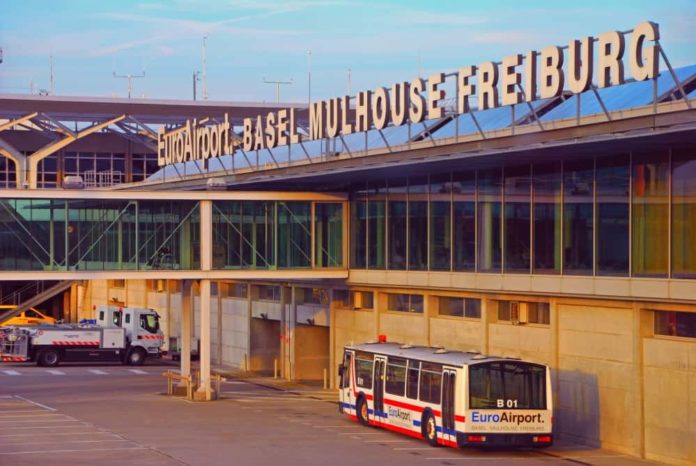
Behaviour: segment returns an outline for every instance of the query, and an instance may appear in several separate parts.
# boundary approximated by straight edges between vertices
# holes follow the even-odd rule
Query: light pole
[[[204,100],[208,100],[207,83],[207,58],[206,54],[207,44],[207,39],[208,37],[207,34],[203,36],[202,57],[202,75],[203,97]]]
[[[142,71],[142,74],[138,75],[130,74],[131,73],[124,75],[117,75],[115,71],[113,73],[113,77],[116,78],[124,78],[128,79],[128,96],[129,100],[131,98],[132,90],[132,79],[137,78],[144,78],[145,76],[145,71]]]
[[[311,105],[311,56],[312,54],[311,50],[307,50],[308,74],[308,105]]]
[[[264,76],[263,81],[263,82],[269,84],[274,84],[276,87],[276,102],[279,103],[280,101],[280,86],[283,85],[289,85],[293,84],[293,79],[291,78],[287,81],[267,80]]]

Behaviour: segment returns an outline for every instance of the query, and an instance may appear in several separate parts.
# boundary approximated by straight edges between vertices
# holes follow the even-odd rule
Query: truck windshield
[[[140,326],[144,329],[151,333],[157,333],[159,329],[159,319],[156,315],[148,314],[146,315],[140,315]]]
[[[512,361],[498,361],[487,363],[483,363],[470,366],[469,371],[469,383],[470,409],[546,409],[546,369],[543,365]]]

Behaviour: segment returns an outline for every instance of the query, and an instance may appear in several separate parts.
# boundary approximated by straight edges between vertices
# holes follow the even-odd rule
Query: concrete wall
[[[274,361],[276,359],[280,360],[280,321],[268,320],[256,318],[252,318],[250,324],[251,336],[250,347],[249,370],[264,375],[273,375]]]
[[[222,364],[239,368],[243,368],[245,359],[250,353],[249,342],[250,343],[248,309],[248,300],[245,298],[223,298],[222,303],[223,310],[222,317]]]
[[[686,465],[696,464],[696,392],[696,342],[685,339],[664,339],[657,337],[643,339],[644,370],[643,375],[644,390],[645,450],[646,457],[654,460]]]

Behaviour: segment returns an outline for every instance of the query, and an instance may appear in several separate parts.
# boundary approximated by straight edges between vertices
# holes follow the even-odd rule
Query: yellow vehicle
[[[55,324],[57,320],[52,317],[47,316],[34,308],[29,308],[29,309],[20,313],[19,315],[9,319],[0,323],[0,327],[3,327],[17,325],[28,325],[51,324]],[[13,305],[0,305],[0,314],[17,307]]]

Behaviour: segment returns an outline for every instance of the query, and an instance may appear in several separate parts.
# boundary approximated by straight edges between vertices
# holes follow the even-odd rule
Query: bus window
[[[546,367],[529,363],[511,362],[493,362],[474,365],[469,368],[469,377],[470,409],[546,409]]]
[[[387,393],[400,396],[404,396],[405,392],[406,378],[406,360],[399,358],[389,358],[386,369],[386,379],[385,390]]]
[[[420,382],[420,400],[426,402],[436,404],[440,404],[441,394],[442,372],[442,366],[436,364],[422,363]]]
[[[374,356],[372,354],[364,353],[356,353],[355,360],[356,385],[362,388],[372,389],[373,360]]]
[[[413,360],[409,360],[408,365],[407,381],[406,390],[406,396],[414,400],[418,398],[418,386],[420,366],[420,362]]]
[[[344,356],[343,367],[341,374],[341,388],[348,388],[350,385],[351,361],[352,353],[346,352]]]

